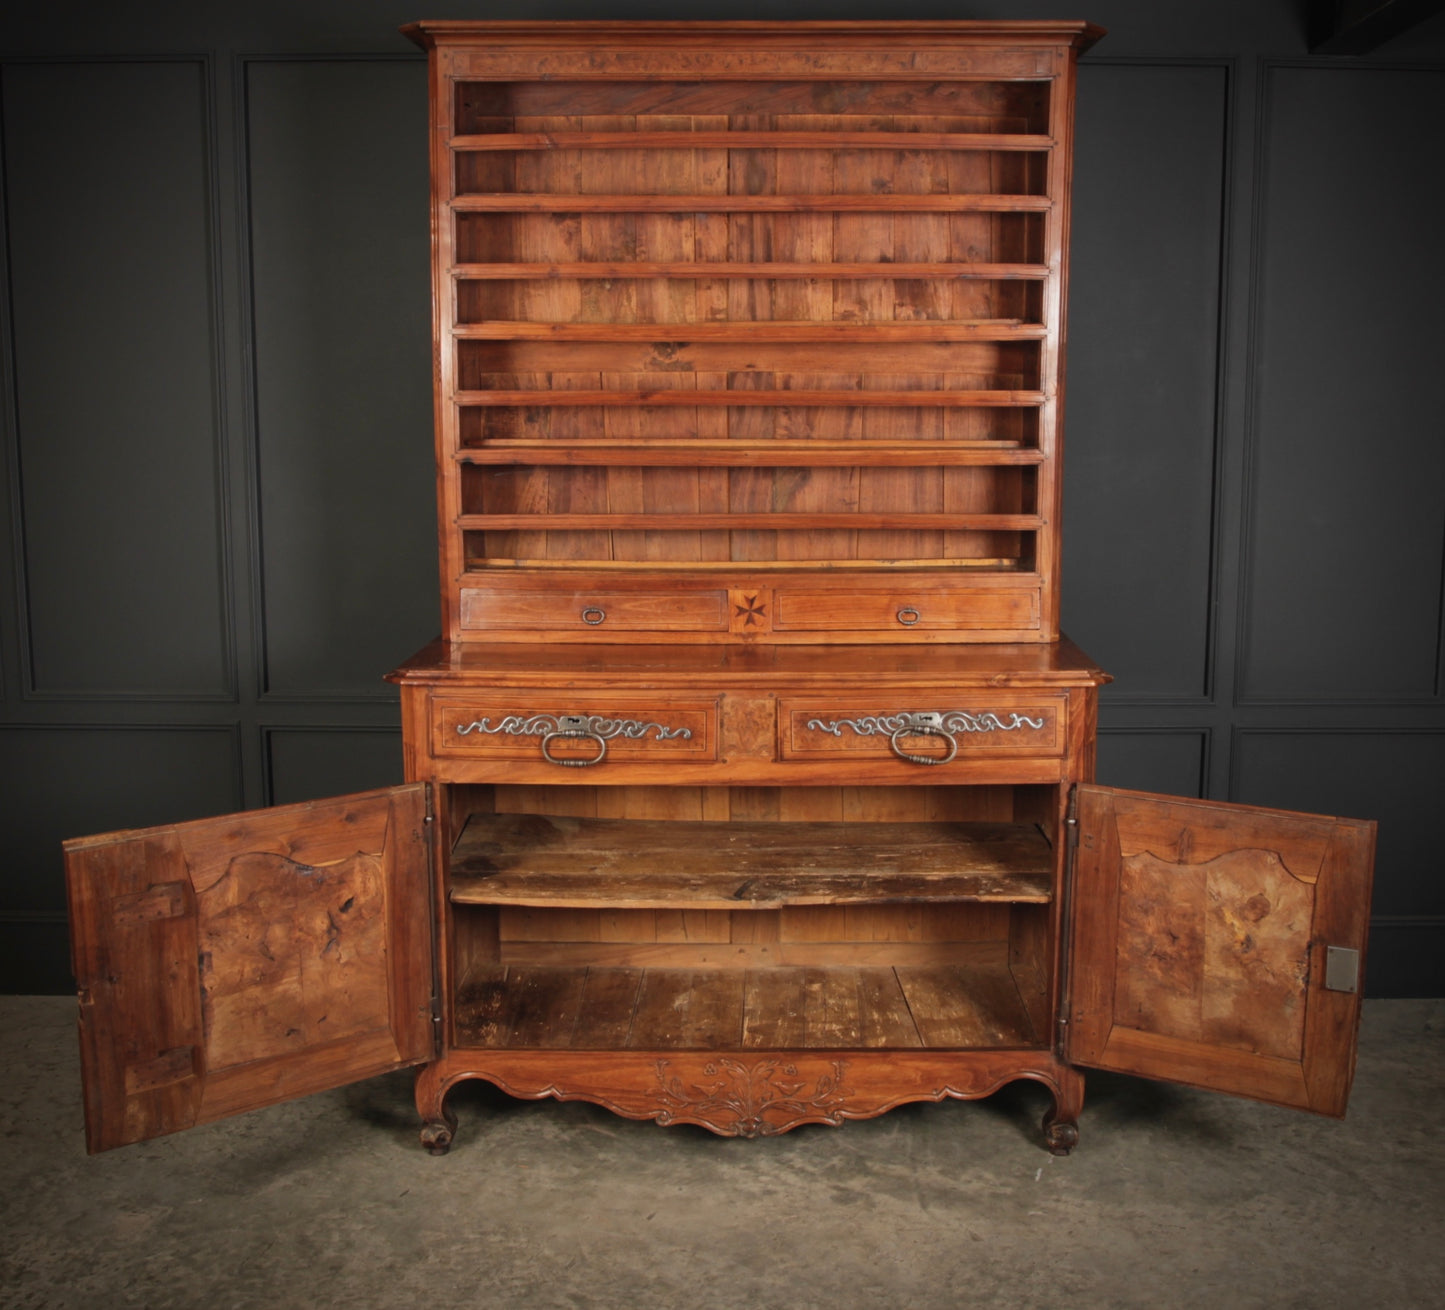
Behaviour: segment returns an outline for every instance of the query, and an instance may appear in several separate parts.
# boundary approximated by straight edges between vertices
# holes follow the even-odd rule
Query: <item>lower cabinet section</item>
[[[876,1114],[904,1100],[984,1095],[1012,1077],[1039,1078],[1057,1094],[1048,1140],[1055,1150],[1071,1146],[1077,1083],[1051,1050],[1061,792],[1056,786],[704,788],[497,785],[447,788],[448,830],[458,834],[445,865],[446,1051],[417,1087],[429,1148],[446,1149],[455,1127],[441,1104],[447,1088],[466,1078],[484,1078],[520,1095],[590,1098],[633,1117],[702,1124],[718,1133],[749,1136]]]
[[[68,842],[66,848],[89,1148],[101,1150],[413,1065],[425,1145],[445,1151],[457,1129],[444,1100],[457,1081],[482,1078],[518,1096],[592,1100],[621,1114],[746,1137],[879,1114],[905,1101],[984,1097],[1011,1079],[1035,1079],[1053,1093],[1042,1142],[1057,1153],[1074,1146],[1086,1066],[1173,1080],[1336,1116],[1344,1113],[1353,1071],[1374,843],[1373,823],[1118,791],[1090,783],[1097,671],[1067,651],[1024,655],[1029,667],[987,661],[977,653],[898,657],[913,673],[860,674],[838,656],[736,655],[724,680],[700,657],[643,660],[605,694],[590,683],[592,655],[539,672],[550,651],[476,671],[442,651],[403,670],[403,721],[411,783],[386,791]]]

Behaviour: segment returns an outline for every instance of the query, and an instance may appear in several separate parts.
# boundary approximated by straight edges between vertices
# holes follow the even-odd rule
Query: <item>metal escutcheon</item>
[[[596,626],[602,624],[607,616],[602,608],[595,606],[587,606],[582,610],[580,615],[581,621],[590,626]]]
[[[921,612],[914,606],[904,606],[898,610],[896,616],[899,623],[905,626],[912,626],[918,623],[921,618]]]
[[[588,767],[601,763],[607,754],[607,743],[602,736],[588,728],[586,716],[578,715],[559,715],[558,720],[559,728],[542,736],[540,747],[542,756],[550,763],[564,767]],[[598,753],[593,758],[557,758],[550,751],[550,744],[558,738],[571,739],[590,739],[598,745]]]
[[[958,748],[957,739],[942,726],[942,714],[935,712],[919,712],[905,715],[906,722],[890,735],[890,745],[896,756],[905,761],[921,765],[935,766],[947,764],[955,758]],[[939,756],[918,755],[904,750],[900,745],[900,738],[920,735],[937,737],[949,743],[947,754]]]

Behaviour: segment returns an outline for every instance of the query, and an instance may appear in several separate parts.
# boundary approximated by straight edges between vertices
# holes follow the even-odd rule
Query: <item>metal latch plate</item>
[[[1350,993],[1357,992],[1359,983],[1359,951],[1355,949],[1330,946],[1326,950],[1325,986],[1327,990]]]

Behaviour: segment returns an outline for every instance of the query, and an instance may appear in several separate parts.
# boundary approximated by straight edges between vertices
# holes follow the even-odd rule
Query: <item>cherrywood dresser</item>
[[[94,1151],[413,1064],[425,1144],[445,1151],[457,1126],[445,1098],[457,1081],[481,1077],[518,1096],[592,1100],[624,1115],[748,1136],[875,1115],[906,1101],[980,1097],[1023,1077],[1053,1092],[1043,1139],[1057,1153],[1076,1143],[1085,1066],[1165,1078],[1342,1115],[1353,1068],[1374,825],[1121,791],[1093,784],[1099,669],[1058,632],[1061,416],[1075,58],[1102,33],[1081,22],[759,23],[419,23],[406,31],[429,51],[442,638],[391,675],[401,688],[407,784],[386,791],[66,844],[90,1146]]]

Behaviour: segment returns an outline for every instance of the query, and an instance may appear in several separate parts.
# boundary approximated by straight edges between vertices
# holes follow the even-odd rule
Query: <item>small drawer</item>
[[[1064,750],[1066,702],[1063,696],[1009,697],[990,692],[977,697],[957,693],[945,694],[936,702],[923,695],[905,704],[855,697],[844,699],[785,699],[780,702],[780,755],[783,760],[815,760],[895,757],[908,764],[939,765],[985,753],[992,756],[1060,756]]]
[[[590,693],[571,696],[553,689],[543,692],[520,692],[478,696],[440,694],[431,697],[430,722],[433,757],[526,762],[570,770],[618,764],[666,764],[713,763],[717,757],[718,700],[691,697],[662,704],[655,698]]]
[[[909,632],[944,631],[1031,631],[1039,628],[1039,599],[1037,587],[964,587],[947,591],[796,590],[779,588],[774,601],[774,628],[778,631],[824,631],[853,630]]]
[[[524,591],[507,589],[465,588],[461,591],[461,628],[470,631],[500,630],[567,631],[602,634],[612,631],[726,631],[728,624],[727,591],[719,590],[621,591]]]

